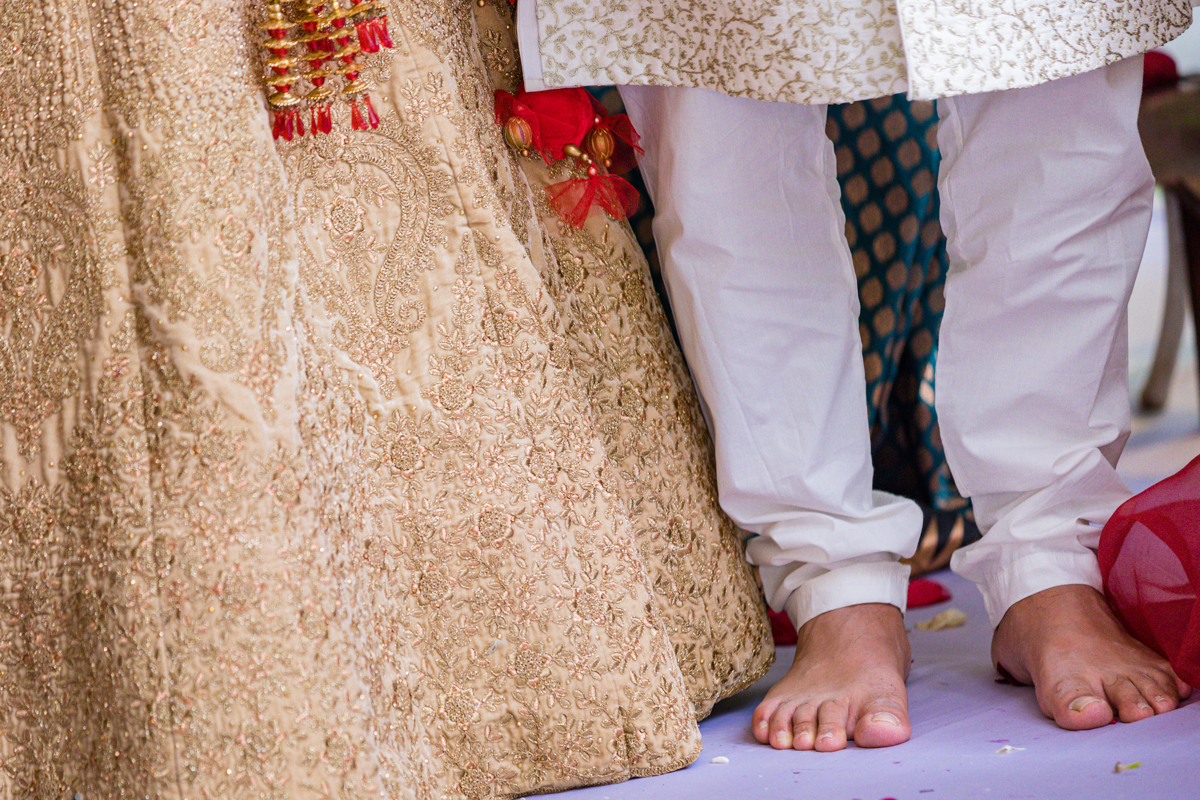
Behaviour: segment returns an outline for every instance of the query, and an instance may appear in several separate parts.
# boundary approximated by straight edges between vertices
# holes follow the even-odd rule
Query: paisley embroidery
[[[7,9],[0,60],[0,519],[0,798],[207,795],[224,798],[507,797],[678,769],[699,752],[696,718],[765,671],[772,656],[759,593],[743,557],[739,535],[717,509],[709,445],[691,387],[628,229],[597,215],[584,231],[564,230],[542,199],[546,167],[513,157],[494,130],[490,96],[514,78],[508,7],[455,0],[398,4],[390,10],[396,50],[364,59],[383,121],[377,131],[274,144],[257,82],[258,3],[28,1]]]

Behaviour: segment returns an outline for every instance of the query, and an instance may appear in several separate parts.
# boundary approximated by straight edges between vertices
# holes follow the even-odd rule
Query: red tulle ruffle
[[[1176,474],[1138,494],[1118,508],[1103,529],[1100,541],[1099,558],[1106,596],[1115,613],[1132,635],[1168,659],[1178,676],[1193,686],[1200,686],[1200,606],[1197,602],[1197,588],[1200,584],[1200,457]]]
[[[562,218],[575,227],[582,228],[593,205],[598,204],[615,219],[628,219],[637,209],[639,202],[638,192],[629,182],[615,175],[599,174],[592,177],[567,180],[547,187],[546,191],[551,205]]]

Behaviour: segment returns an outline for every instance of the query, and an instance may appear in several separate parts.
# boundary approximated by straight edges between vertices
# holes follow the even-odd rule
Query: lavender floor
[[[836,800],[935,800],[1031,798],[1038,800],[1200,800],[1200,694],[1172,713],[1133,724],[1119,724],[1088,732],[1062,732],[1040,714],[1031,689],[997,684],[988,659],[990,633],[979,594],[972,585],[947,572],[933,576],[953,591],[953,601],[908,613],[908,627],[951,606],[969,615],[965,627],[937,632],[911,631],[914,663],[908,685],[914,736],[907,744],[884,750],[849,749],[833,754],[777,752],[755,743],[748,730],[753,708],[791,661],[792,648],[780,648],[774,670],[756,685],[719,705],[701,725],[705,748],[697,762],[685,770],[661,776],[563,793],[564,800],[741,800],[745,798]],[[1131,438],[1119,467],[1130,487],[1139,490],[1177,470],[1200,453],[1200,402],[1197,398],[1196,358],[1189,323],[1166,410],[1154,416],[1135,419]],[[1165,284],[1165,223],[1157,212],[1130,310],[1131,380],[1136,398],[1153,357]],[[1117,762],[1142,766],[1118,773],[1113,771]],[[727,764],[711,764],[714,757],[728,758]],[[1021,749],[998,753],[1006,745]]]
[[[1028,798],[1059,800],[1063,798],[1165,800],[1200,797],[1200,774],[1195,765],[1200,746],[1200,699],[1190,701],[1175,712],[1133,724],[1119,724],[1087,732],[1063,732],[1041,715],[1031,689],[997,684],[988,659],[990,631],[978,593],[971,584],[947,572],[933,576],[953,591],[953,601],[908,613],[908,627],[951,606],[965,611],[970,618],[964,627],[934,632],[911,630],[914,662],[908,685],[914,734],[908,744],[881,750],[851,748],[834,754],[778,752],[754,742],[748,724],[755,705],[790,662],[793,648],[780,648],[774,670],[754,687],[720,704],[701,726],[705,748],[695,765],[676,773],[565,793],[572,800],[664,800],[668,798],[818,798],[822,800],[924,800]],[[1115,774],[1114,765],[1141,761],[1140,767]],[[718,755],[730,760],[726,765],[710,763]],[[1022,749],[998,753],[1005,745]]]

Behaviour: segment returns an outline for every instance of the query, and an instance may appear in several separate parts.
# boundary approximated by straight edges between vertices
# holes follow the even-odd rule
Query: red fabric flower
[[[530,123],[534,135],[533,148],[539,152],[548,164],[564,158],[563,146],[567,144],[579,145],[592,125],[594,116],[590,96],[583,88],[558,89],[527,93],[522,86],[515,95],[499,90],[495,92],[496,122],[501,124],[513,115],[520,116]]]
[[[568,157],[564,150],[569,144],[581,149],[572,152],[581,167],[587,164],[588,178],[572,179],[549,186],[546,190],[551,206],[571,225],[582,228],[593,205],[599,205],[614,218],[626,219],[638,209],[639,197],[633,186],[613,173],[628,171],[635,165],[639,137],[625,114],[612,115],[583,88],[574,88],[527,92],[522,85],[515,95],[499,90],[494,93],[496,123],[506,127],[505,135],[513,146],[527,153],[526,147],[537,151],[548,164]],[[524,120],[528,129],[516,122],[514,117]],[[610,174],[599,172],[600,167],[608,168]],[[588,146],[596,152],[587,154]]]

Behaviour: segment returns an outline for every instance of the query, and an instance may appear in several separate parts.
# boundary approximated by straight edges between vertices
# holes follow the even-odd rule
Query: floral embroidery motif
[[[1164,44],[1182,33],[1191,23],[1191,0],[895,0],[750,0],[736,3],[725,0],[645,0],[536,0],[543,80],[548,87],[617,84],[664,85],[705,88],[763,100],[812,104],[849,102],[905,92],[917,99],[1019,88],[1091,70]]]
[[[0,45],[0,464],[0,798],[192,795],[228,798],[501,798],[678,769],[698,753],[697,717],[766,671],[772,654],[761,603],[736,532],[716,507],[710,448],[691,387],[628,229],[596,215],[584,230],[565,229],[540,197],[555,175],[511,155],[492,123],[492,91],[514,79],[507,3],[479,7],[468,0],[394,4],[389,19],[400,48],[361,61],[376,89],[379,129],[275,144],[258,85],[259,2],[25,0],[7,9]]]

